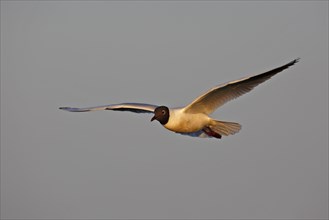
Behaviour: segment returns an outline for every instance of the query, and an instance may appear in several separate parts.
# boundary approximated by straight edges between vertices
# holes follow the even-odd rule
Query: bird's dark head
[[[165,125],[169,120],[169,108],[165,106],[160,106],[156,108],[154,112],[154,116],[152,117],[151,121],[155,120],[159,121],[162,125]]]

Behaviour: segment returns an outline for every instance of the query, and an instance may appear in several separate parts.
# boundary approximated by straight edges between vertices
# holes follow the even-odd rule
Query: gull
[[[154,115],[151,119],[151,121],[155,120],[159,121],[162,126],[171,131],[185,135],[197,137],[207,137],[222,138],[222,136],[232,135],[240,131],[241,127],[240,123],[215,120],[209,116],[212,113],[218,108],[222,106],[229,101],[234,99],[250,91],[258,85],[269,79],[273,76],[298,62],[300,58],[298,58],[284,65],[260,74],[247,77],[216,86],[212,88],[204,94],[198,97],[192,102],[185,107],[175,108],[171,108],[161,105],[162,106],[142,103],[128,103],[114,104],[99,106],[82,108],[60,107],[61,110],[72,112],[85,112],[101,110],[128,111],[138,113],[154,113]]]

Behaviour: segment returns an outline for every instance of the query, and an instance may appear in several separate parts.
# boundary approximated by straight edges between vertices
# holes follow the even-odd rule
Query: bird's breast
[[[174,109],[170,111],[169,121],[163,126],[166,128],[171,131],[183,133],[194,132],[201,130],[206,125],[209,123],[209,117],[206,115],[202,113],[193,114],[189,114],[184,112],[180,109]]]

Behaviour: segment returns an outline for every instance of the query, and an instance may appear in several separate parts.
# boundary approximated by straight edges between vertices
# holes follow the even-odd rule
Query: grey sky
[[[247,2],[201,1],[133,2],[102,1],[98,2],[78,1],[1,1],[1,218],[90,218],[267,218],[328,219],[328,1],[293,1]],[[214,118],[241,123],[243,128],[238,134],[221,139],[200,139],[175,134],[166,130],[157,122],[148,122],[153,115],[116,112],[70,113],[57,110],[61,106],[75,106],[79,107],[124,102],[141,102],[172,106],[183,106],[213,86],[248,75],[260,73],[288,62],[299,57],[300,62],[242,97],[227,104],[213,114]]]

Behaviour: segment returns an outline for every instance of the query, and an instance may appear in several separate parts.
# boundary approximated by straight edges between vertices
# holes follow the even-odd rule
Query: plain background
[[[132,218],[226,218],[261,218],[328,219],[328,1],[236,1],[232,2],[216,1],[119,2],[115,1],[1,1],[1,218],[63,219]],[[241,133],[220,140],[191,138],[167,131],[157,122],[150,123],[151,114],[138,114],[117,112],[70,113],[58,110],[60,106],[80,107],[125,102],[141,102],[167,105],[172,107],[183,106],[215,85],[266,71],[289,62],[299,56],[300,62],[249,93],[227,104],[213,114],[214,118],[242,123]]]

